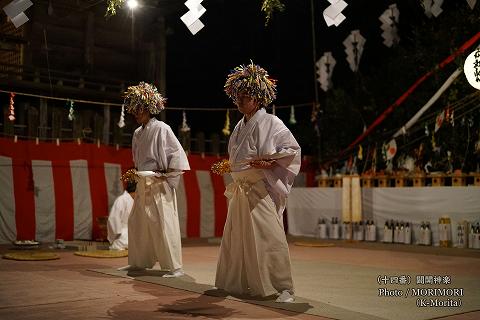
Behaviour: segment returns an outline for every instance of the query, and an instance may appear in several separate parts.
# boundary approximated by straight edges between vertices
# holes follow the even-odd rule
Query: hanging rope
[[[17,95],[40,98],[53,100],[64,101],[72,101],[76,103],[91,104],[95,105],[112,106],[116,106],[120,107],[124,104],[119,103],[94,101],[90,100],[74,99],[57,97],[49,96],[19,92],[12,92]],[[237,110],[236,107],[225,108],[219,107],[203,108],[205,107],[192,107],[188,108],[176,107],[169,107],[165,110],[169,110],[202,111],[216,111]],[[302,103],[300,104],[296,104],[295,107],[311,107],[313,103]],[[292,107],[289,105],[284,106],[276,106],[276,108],[281,109],[286,109]],[[0,88],[0,92],[7,93],[11,93],[11,91],[1,90]]]

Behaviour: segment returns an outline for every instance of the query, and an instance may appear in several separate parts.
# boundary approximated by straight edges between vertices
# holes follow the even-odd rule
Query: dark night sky
[[[337,63],[333,75],[333,86],[346,88],[347,93],[355,84],[355,75],[349,68],[342,43],[352,30],[358,29],[367,40],[360,63],[360,74],[374,79],[393,55],[394,50],[383,45],[379,17],[392,3],[396,3],[400,11],[400,46],[415,48],[416,39],[412,31],[413,26],[421,24],[438,24],[444,14],[469,7],[465,0],[445,0],[442,7],[445,12],[438,18],[427,19],[419,0],[345,0],[349,4],[343,12],[347,19],[338,27],[327,27],[321,12],[330,5],[327,0],[313,0],[314,5],[316,57],[313,57],[311,0],[281,0],[285,5],[285,12],[275,12],[269,26],[265,26],[265,16],[261,10],[262,0],[205,0],[201,3],[208,11],[200,18],[206,27],[193,36],[179,18],[189,10],[184,5],[185,0],[138,0],[147,5],[134,13],[136,21],[144,20],[142,25],[148,25],[163,6],[166,13],[167,41],[166,82],[167,120],[175,129],[181,122],[182,113],[173,108],[190,108],[203,107],[216,108],[235,107],[222,90],[227,74],[236,66],[249,63],[250,59],[265,68],[278,82],[277,106],[308,104],[314,101],[314,73],[313,64],[327,51],[331,51]],[[221,132],[225,118],[225,112],[208,112],[190,111],[186,113],[193,131]],[[406,82],[411,83],[432,66],[431,61],[420,61],[419,70],[405,70]],[[296,108],[297,121],[309,125],[311,107]],[[130,30],[131,20],[127,8],[121,8],[115,19]],[[107,1],[92,2],[97,12],[103,16]],[[277,114],[284,122],[288,122],[289,109],[277,109]],[[451,46],[452,50],[467,39],[456,39]],[[394,92],[388,103],[392,102],[404,92]],[[231,122],[232,128],[240,115],[233,112]],[[320,103],[326,98],[325,93],[318,87]],[[158,2],[160,7],[150,10],[148,6]],[[129,42],[132,34],[125,34],[125,41]],[[384,109],[389,106],[382,101],[379,105]],[[474,13],[478,14],[480,5],[477,3]],[[101,26],[108,29],[108,19]],[[155,34],[143,36],[155,38]],[[131,75],[133,80],[139,77]]]
[[[272,77],[278,80],[278,95],[275,104],[281,106],[310,103],[314,101],[314,95],[311,4],[310,0],[284,0],[285,12],[275,12],[269,26],[265,26],[265,18],[261,9],[261,0],[204,0],[203,4],[208,11],[200,18],[206,27],[195,35],[191,35],[179,18],[189,9],[182,5],[176,13],[167,16],[167,26],[169,33],[167,40],[167,90],[168,106],[177,108],[192,107],[234,107],[222,90],[225,79],[230,70],[240,64],[247,64],[251,59],[266,69]],[[367,40],[362,58],[360,70],[368,72],[369,65],[376,65],[379,55],[388,55],[388,49],[382,43],[379,15],[394,1],[390,0],[375,1],[367,0],[346,1],[350,3],[344,11],[347,18],[339,27],[327,27],[322,14],[323,10],[329,5],[328,1],[314,0],[317,60],[326,51],[332,51],[337,63],[334,73],[334,85],[340,85],[347,79],[353,76],[346,60],[342,42],[350,34],[351,30],[358,29]],[[219,130],[223,127],[224,113],[209,112],[207,117],[189,112],[187,116],[194,130],[199,128],[208,118]],[[414,14],[400,11],[400,21],[424,14],[416,0],[403,0],[405,10],[416,11]],[[297,120],[308,122],[310,115],[310,107],[296,108]],[[167,118],[175,123],[181,122],[181,112],[167,112]],[[289,117],[289,109],[278,110],[277,114],[285,123]],[[323,93],[319,88],[320,99]]]
[[[267,69],[272,77],[278,80],[278,95],[275,104],[282,106],[311,103],[314,99],[311,4],[310,0],[282,0],[286,7],[285,12],[275,12],[269,26],[265,26],[264,14],[260,11],[261,0],[206,0],[202,3],[208,11],[200,18],[206,26],[194,37],[178,18],[188,10],[183,4],[174,14],[167,15],[167,26],[169,33],[167,40],[167,90],[168,106],[177,108],[196,107],[234,107],[223,91],[224,81],[230,70],[237,65],[249,63],[250,59]],[[374,78],[376,73],[381,72],[381,66],[389,61],[393,49],[385,47],[382,42],[379,16],[393,3],[397,3],[400,13],[400,30],[401,44],[413,47],[416,40],[412,32],[412,26],[422,23],[434,23],[436,18],[429,19],[425,16],[419,0],[404,0],[400,1],[386,0],[377,1],[367,0],[350,0],[347,7],[343,12],[347,19],[338,27],[327,27],[322,14],[323,10],[329,5],[328,1],[313,0],[315,10],[316,60],[320,58],[325,51],[331,51],[337,62],[333,77],[333,83],[335,87],[352,85],[353,74],[348,65],[342,43],[352,30],[359,29],[366,41],[360,64],[360,73]],[[224,116],[220,113],[209,113],[207,117],[189,114],[190,122],[212,120],[222,129]],[[466,0],[445,0],[442,7],[444,11],[455,10],[459,6],[468,7]],[[297,108],[297,120],[308,122],[310,108]],[[176,123],[181,121],[181,113],[171,111],[169,118]],[[419,70],[412,70],[407,77],[412,81],[421,75]],[[288,121],[289,109],[277,113],[284,122]],[[320,101],[326,96],[319,88]],[[391,97],[391,102],[398,97]]]
[[[206,27],[193,37],[177,16],[171,15],[167,18],[167,25],[172,33],[168,38],[167,75],[167,94],[172,105],[179,106],[223,106],[230,105],[222,90],[226,75],[236,65],[248,63],[251,59],[268,70],[271,76],[278,80],[278,105],[296,104],[310,102],[314,99],[311,14],[310,0],[284,0],[287,9],[283,12],[276,12],[269,26],[265,27],[264,15],[260,10],[261,0],[207,0],[202,2],[207,11],[201,19]],[[329,2],[315,0],[315,19],[317,59],[326,51],[332,51],[337,62],[335,73],[343,75],[336,79],[337,84],[341,84],[342,76],[352,76],[345,58],[344,48],[342,43],[351,30],[358,29],[367,40],[362,59],[361,68],[368,71],[368,65],[374,64],[380,54],[388,54],[388,50],[382,43],[379,16],[393,1],[382,1],[360,0],[350,1],[344,12],[347,18],[339,27],[327,27],[321,12],[328,6]],[[401,11],[400,20],[423,13],[418,1],[406,1],[405,9],[414,12]],[[188,10],[184,10],[179,12],[179,16]]]

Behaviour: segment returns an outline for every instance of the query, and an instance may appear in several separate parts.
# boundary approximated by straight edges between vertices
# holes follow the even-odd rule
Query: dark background
[[[419,0],[351,0],[343,13],[347,19],[338,27],[327,27],[322,14],[330,2],[317,0],[283,0],[285,11],[274,13],[269,25],[265,27],[265,15],[261,10],[262,0],[206,0],[201,3],[207,10],[200,20],[206,25],[198,34],[192,35],[179,19],[188,10],[180,0],[143,0],[140,7],[134,11],[134,26],[129,8],[119,8],[115,16],[105,20],[106,1],[92,0],[36,0],[33,7],[25,11],[31,20],[22,28],[24,34],[13,37],[1,31],[2,53],[6,45],[23,46],[24,59],[23,72],[30,67],[62,72],[73,77],[96,77],[95,81],[108,84],[105,91],[86,87],[81,90],[67,90],[68,83],[48,85],[48,78],[43,87],[24,75],[21,82],[15,74],[0,77],[0,89],[41,94],[49,96],[122,103],[121,84],[128,85],[151,80],[154,73],[145,62],[152,56],[158,60],[158,44],[161,31],[157,17],[163,17],[165,22],[166,68],[165,92],[168,102],[164,120],[176,129],[180,126],[184,109],[193,135],[200,132],[220,134],[225,122],[225,108],[235,108],[222,91],[226,76],[236,66],[253,61],[262,66],[278,81],[277,115],[289,126],[301,144],[303,152],[324,159],[333,157],[348,145],[417,79],[429,71],[480,30],[480,4],[472,11],[465,0],[445,0],[442,5],[443,13],[437,17],[427,18]],[[457,66],[463,65],[466,54],[462,54],[452,64],[437,72],[425,82],[365,140],[364,148],[385,142],[391,131],[400,128],[434,93]],[[317,86],[321,113],[316,123],[309,121],[315,99],[315,72],[313,65],[326,51],[331,51],[336,61],[333,77],[333,89],[325,93]],[[397,3],[400,13],[399,31],[400,43],[391,49],[383,45],[379,17],[392,3]],[[358,73],[350,70],[342,42],[356,28],[366,39]],[[433,113],[475,91],[462,75],[431,109]],[[15,132],[27,136],[20,126],[28,127],[28,117],[21,114],[38,106],[38,99],[16,96],[17,118]],[[75,110],[86,113],[83,128],[101,128],[102,107],[78,103]],[[52,121],[52,111],[62,110],[63,125],[74,126],[66,120],[65,101],[48,100],[48,122]],[[136,125],[131,118],[127,117],[121,144],[127,144]],[[93,14],[92,43],[87,44],[87,16]],[[289,124],[290,105],[294,105],[297,124]],[[118,120],[119,107],[111,110],[112,128]],[[0,93],[3,110],[8,109],[8,94]],[[231,130],[241,115],[235,111],[231,113]],[[2,28],[10,25],[2,11]],[[47,14],[47,7],[52,4],[53,14]],[[211,108],[211,111],[195,111],[196,108]],[[48,38],[48,50],[44,42],[44,32]],[[320,138],[314,130],[316,124],[319,129]],[[2,7],[10,0],[0,0]],[[90,49],[91,61],[85,58]],[[313,40],[317,49],[314,57]],[[312,24],[315,34],[312,39]],[[5,124],[5,113],[1,122]]]

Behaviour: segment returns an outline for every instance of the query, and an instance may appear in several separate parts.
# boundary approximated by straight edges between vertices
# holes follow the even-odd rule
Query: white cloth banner
[[[91,214],[92,210],[92,205],[90,195],[90,187],[88,169],[88,162],[85,160],[71,160],[70,164],[73,193],[75,196],[73,197],[74,211],[74,239],[91,239],[92,233],[92,218]]]
[[[0,184],[2,187],[2,192],[0,192],[0,243],[7,243],[17,238],[16,237],[15,202],[13,181],[12,158],[0,156]]]
[[[363,220],[374,220],[378,230],[382,229],[385,221],[390,219],[407,222],[413,225],[412,243],[416,243],[416,237],[419,233],[421,221],[427,221],[431,223],[433,240],[434,245],[438,245],[438,219],[443,216],[449,216],[452,222],[452,238],[454,245],[457,240],[456,228],[459,221],[463,220],[472,221],[480,221],[480,187],[468,186],[470,187],[443,187],[371,188],[362,190],[362,198]],[[289,233],[295,236],[316,236],[318,220],[322,218],[329,220],[333,217],[342,218],[342,188],[293,188],[288,198],[287,210]],[[383,236],[380,231],[378,241],[382,241]]]
[[[32,169],[34,185],[35,203],[35,219],[36,235],[35,240],[43,242],[53,242],[55,239],[55,199],[53,187],[54,187],[51,161],[37,160],[32,160]]]

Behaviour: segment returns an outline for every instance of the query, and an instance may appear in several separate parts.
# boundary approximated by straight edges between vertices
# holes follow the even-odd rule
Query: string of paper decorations
[[[124,104],[112,103],[107,103],[103,102],[53,97],[43,95],[14,92],[0,90],[0,92],[10,94],[10,101],[8,114],[8,118],[11,122],[15,121],[14,98],[16,95],[40,98],[43,99],[66,101],[65,105],[68,110],[68,120],[72,121],[76,119],[74,104],[78,103],[108,106],[121,106],[120,118],[117,123],[118,127],[122,128],[125,127],[125,108]],[[169,107],[168,111],[182,111],[182,123],[180,129],[181,132],[188,132],[191,130],[188,124],[186,111],[226,111],[224,127],[221,132],[226,136],[230,135],[230,110],[236,110],[236,108],[189,108]],[[311,107],[311,102],[302,104],[283,106],[278,106],[272,105],[272,114],[275,114],[277,108],[284,109],[290,109],[290,114],[289,123],[294,126],[297,122],[295,116],[295,107]]]
[[[399,43],[400,39],[398,32],[398,28],[400,13],[395,3],[389,6],[379,17],[380,22],[382,23],[380,27],[382,31],[383,44],[389,48]],[[343,42],[345,48],[346,58],[353,73],[358,71],[366,39],[361,35],[360,30],[352,30]],[[321,89],[326,92],[333,87],[332,79],[333,71],[336,61],[331,52],[327,51],[317,60],[316,65],[317,80],[320,84]],[[341,13],[348,5],[344,0],[327,0],[331,3],[323,12],[323,16],[327,26],[337,26],[347,18]],[[442,7],[443,0],[422,0],[421,4],[428,18],[437,17],[442,13]],[[477,0],[467,0],[468,4],[473,11]]]

